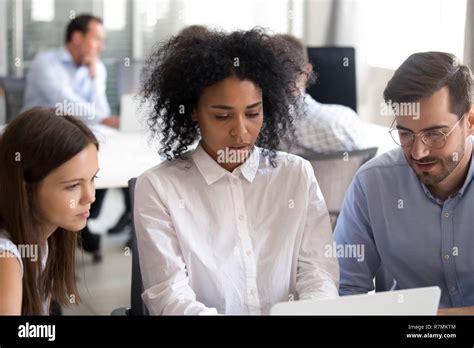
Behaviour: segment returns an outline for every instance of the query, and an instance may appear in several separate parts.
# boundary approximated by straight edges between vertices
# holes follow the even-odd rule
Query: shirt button
[[[450,217],[449,216],[449,213],[445,213],[444,216],[446,218]]]
[[[241,215],[238,216],[240,217],[238,217],[240,221],[244,221],[244,217],[241,213]]]
[[[456,290],[456,288],[455,287],[451,287],[450,290],[451,292],[455,292]]]
[[[247,250],[246,253],[247,256],[250,256],[251,255],[251,251],[249,250]]]
[[[449,259],[449,255],[444,255],[444,259],[447,260]]]
[[[256,293],[256,291],[253,287],[250,291],[250,292],[253,297]]]

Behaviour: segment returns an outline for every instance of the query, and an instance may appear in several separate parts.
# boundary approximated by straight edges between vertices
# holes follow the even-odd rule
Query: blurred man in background
[[[42,106],[55,107],[58,115],[65,114],[70,114],[78,117],[89,126],[100,124],[115,128],[119,128],[119,117],[110,115],[111,111],[106,96],[106,85],[107,73],[104,65],[100,58],[100,54],[104,47],[105,32],[100,18],[86,14],[75,17],[67,26],[64,46],[55,49],[39,52],[33,60],[27,75],[24,105],[23,110],[36,106]],[[90,233],[87,227],[82,232],[82,244],[85,250],[92,253],[96,262],[101,261],[100,244],[100,235]],[[106,190],[96,190],[96,201],[91,205],[90,217],[95,218],[99,215]]]

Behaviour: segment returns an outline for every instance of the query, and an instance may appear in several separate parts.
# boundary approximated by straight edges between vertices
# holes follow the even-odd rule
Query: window
[[[240,29],[248,29],[259,26],[269,29],[274,32],[290,32],[293,16],[298,15],[302,12],[303,2],[299,0],[177,0],[138,0],[134,3],[138,16],[138,31],[142,37],[138,38],[142,46],[137,48],[141,52],[135,52],[135,56],[143,59],[147,57],[159,42],[177,33],[186,26],[196,24],[230,31]]]
[[[125,29],[126,21],[126,11],[127,9],[126,4],[126,0],[104,0],[104,6],[103,10],[104,16],[103,20],[104,22],[104,26],[106,30],[121,30]]]
[[[54,16],[54,0],[32,0],[31,9],[31,20],[34,21],[42,21],[49,22],[53,20]]]
[[[451,1],[447,0],[365,0],[360,2],[364,8],[363,12],[366,33],[368,40],[368,62],[370,66],[392,69],[396,69],[411,53],[434,50],[450,52],[462,59],[464,49],[464,34],[466,10],[466,0]]]

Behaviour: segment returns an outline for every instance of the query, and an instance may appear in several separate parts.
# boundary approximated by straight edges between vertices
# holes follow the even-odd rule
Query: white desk
[[[106,126],[99,125],[91,127],[99,142],[99,164],[100,170],[96,184],[96,189],[127,187],[129,178],[136,177],[148,169],[161,162],[161,158],[158,154],[158,146],[153,147],[148,141],[148,134],[139,132],[121,132]],[[6,126],[7,125],[0,125],[0,135]]]
[[[100,172],[96,181],[96,188],[114,188],[127,187],[128,181],[131,177],[136,177],[148,169],[154,166],[162,161],[158,154],[156,145],[149,144],[148,139],[148,135],[144,132],[123,132],[101,125],[92,128],[98,139],[100,144],[99,159]],[[388,133],[388,128],[366,123],[364,130],[365,138],[367,143],[366,147],[377,146],[379,149],[377,155],[398,147],[393,141]],[[0,133],[4,126],[0,124]]]
[[[147,134],[143,132],[122,132],[103,126],[94,126],[93,130],[99,141],[99,163],[100,171],[96,180],[96,189],[127,187],[129,178],[136,177],[148,169],[154,166],[162,161],[157,151],[157,147],[149,143]]]

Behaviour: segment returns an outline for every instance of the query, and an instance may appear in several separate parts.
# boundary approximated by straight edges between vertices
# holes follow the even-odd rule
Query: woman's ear
[[[197,113],[195,108],[194,108],[191,114],[191,117],[194,122],[197,122]]]

